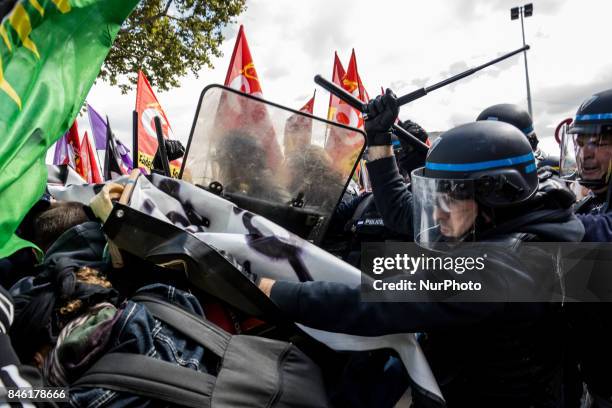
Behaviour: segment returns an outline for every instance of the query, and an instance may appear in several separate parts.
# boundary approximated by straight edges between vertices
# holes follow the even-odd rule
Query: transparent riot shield
[[[218,193],[243,208],[268,218],[304,238],[317,242],[323,236],[326,226],[348,183],[364,147],[365,136],[361,131],[286,108],[223,86],[210,85],[202,93],[187,148],[180,177],[202,187]]]

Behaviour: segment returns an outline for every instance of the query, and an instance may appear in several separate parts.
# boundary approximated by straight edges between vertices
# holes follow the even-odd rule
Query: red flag
[[[335,52],[334,59],[333,71],[332,76],[332,82],[337,85],[342,87],[342,80],[346,74],[344,69],[338,57],[337,52]],[[328,120],[335,120],[335,115],[337,111],[338,106],[341,100],[332,94],[330,94],[330,99],[328,111]]]
[[[168,139],[173,138],[173,133],[171,127],[163,109],[159,103],[146,77],[142,71],[139,71],[138,76],[136,102],[136,110],[138,114],[138,162],[135,167],[146,168],[149,172],[153,166],[153,159],[158,147],[157,137],[154,123],[154,119],[157,115],[161,120],[163,136]],[[170,162],[171,173],[173,177],[178,177],[181,165],[181,159]]]
[[[302,112],[306,113],[313,114],[314,109],[314,105],[316,93],[316,89],[312,97],[299,111]]]
[[[67,143],[71,146],[73,151],[75,155],[75,169],[80,176],[87,180],[87,175],[86,168],[83,163],[83,159],[81,155],[81,144],[79,136],[77,123],[76,118],[71,127],[67,133]]]
[[[266,108],[264,104],[249,102],[247,110],[242,105],[238,111],[225,104],[225,100],[221,100],[220,104],[225,115],[230,111],[234,111],[234,118],[226,117],[219,121],[223,130],[227,131],[237,128],[246,127],[259,129],[253,133],[257,135],[266,151],[268,164],[274,170],[282,161],[281,149],[277,140],[273,125]],[[242,25],[241,24],[224,84],[239,91],[259,97],[263,97],[262,90]]]
[[[244,31],[242,24],[239,31],[224,84],[225,85],[245,93],[261,97],[263,95],[261,87]]]
[[[284,153],[286,157],[298,149],[303,148],[311,144],[312,134],[312,128],[313,124],[312,119],[298,114],[294,114],[286,120],[284,135]],[[312,97],[299,111],[306,113],[313,114],[316,91],[316,89]]]
[[[86,131],[83,140],[81,153],[82,161],[84,165],[87,175],[86,179],[88,183],[103,183],[99,170],[94,151],[91,145],[87,132]]]
[[[343,88],[363,102],[367,102],[369,98],[358,73],[355,51],[353,49],[346,74],[342,80],[342,84]],[[349,114],[344,110],[339,111],[337,118],[340,120],[344,120],[348,122],[340,122],[350,126],[362,129],[364,125],[362,113],[352,108],[354,113]],[[341,116],[346,113],[345,117]]]
[[[342,172],[349,171],[357,159],[364,140],[356,134],[347,135],[346,132],[338,132],[332,129],[329,133],[326,143],[326,148],[337,168]],[[340,64],[336,53],[334,65],[333,81],[362,101],[367,102],[368,96],[364,86],[358,73],[355,52],[353,50],[347,71],[338,83],[335,78],[339,72]],[[357,110],[335,97],[330,98],[329,119],[345,125],[358,128],[363,129],[364,125],[363,120],[363,115]],[[331,104],[337,101],[333,107]]]

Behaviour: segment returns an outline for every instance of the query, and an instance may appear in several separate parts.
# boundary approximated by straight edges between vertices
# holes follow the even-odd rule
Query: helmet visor
[[[474,241],[476,220],[478,213],[478,205],[475,199],[475,185],[473,180],[459,179],[444,179],[428,178],[423,176],[423,169],[417,169],[412,174],[413,214],[415,243],[430,249],[442,248],[449,243]]]

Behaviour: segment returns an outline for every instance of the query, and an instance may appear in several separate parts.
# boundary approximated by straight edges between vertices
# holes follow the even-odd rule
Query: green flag
[[[89,90],[93,83],[121,25],[136,5],[139,0],[18,0],[16,5],[0,24],[0,258],[5,257],[22,248],[34,245],[15,236],[14,232],[29,209],[44,192],[47,174],[45,160],[47,150],[69,127],[76,116]]]

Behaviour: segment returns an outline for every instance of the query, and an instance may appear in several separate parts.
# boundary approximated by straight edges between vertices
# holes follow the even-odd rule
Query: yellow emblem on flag
[[[30,19],[25,9],[21,3],[17,3],[10,16],[9,21],[10,25],[14,28],[18,35],[24,47],[28,49],[34,53],[39,60],[40,56],[36,46],[29,36],[32,30]]]

